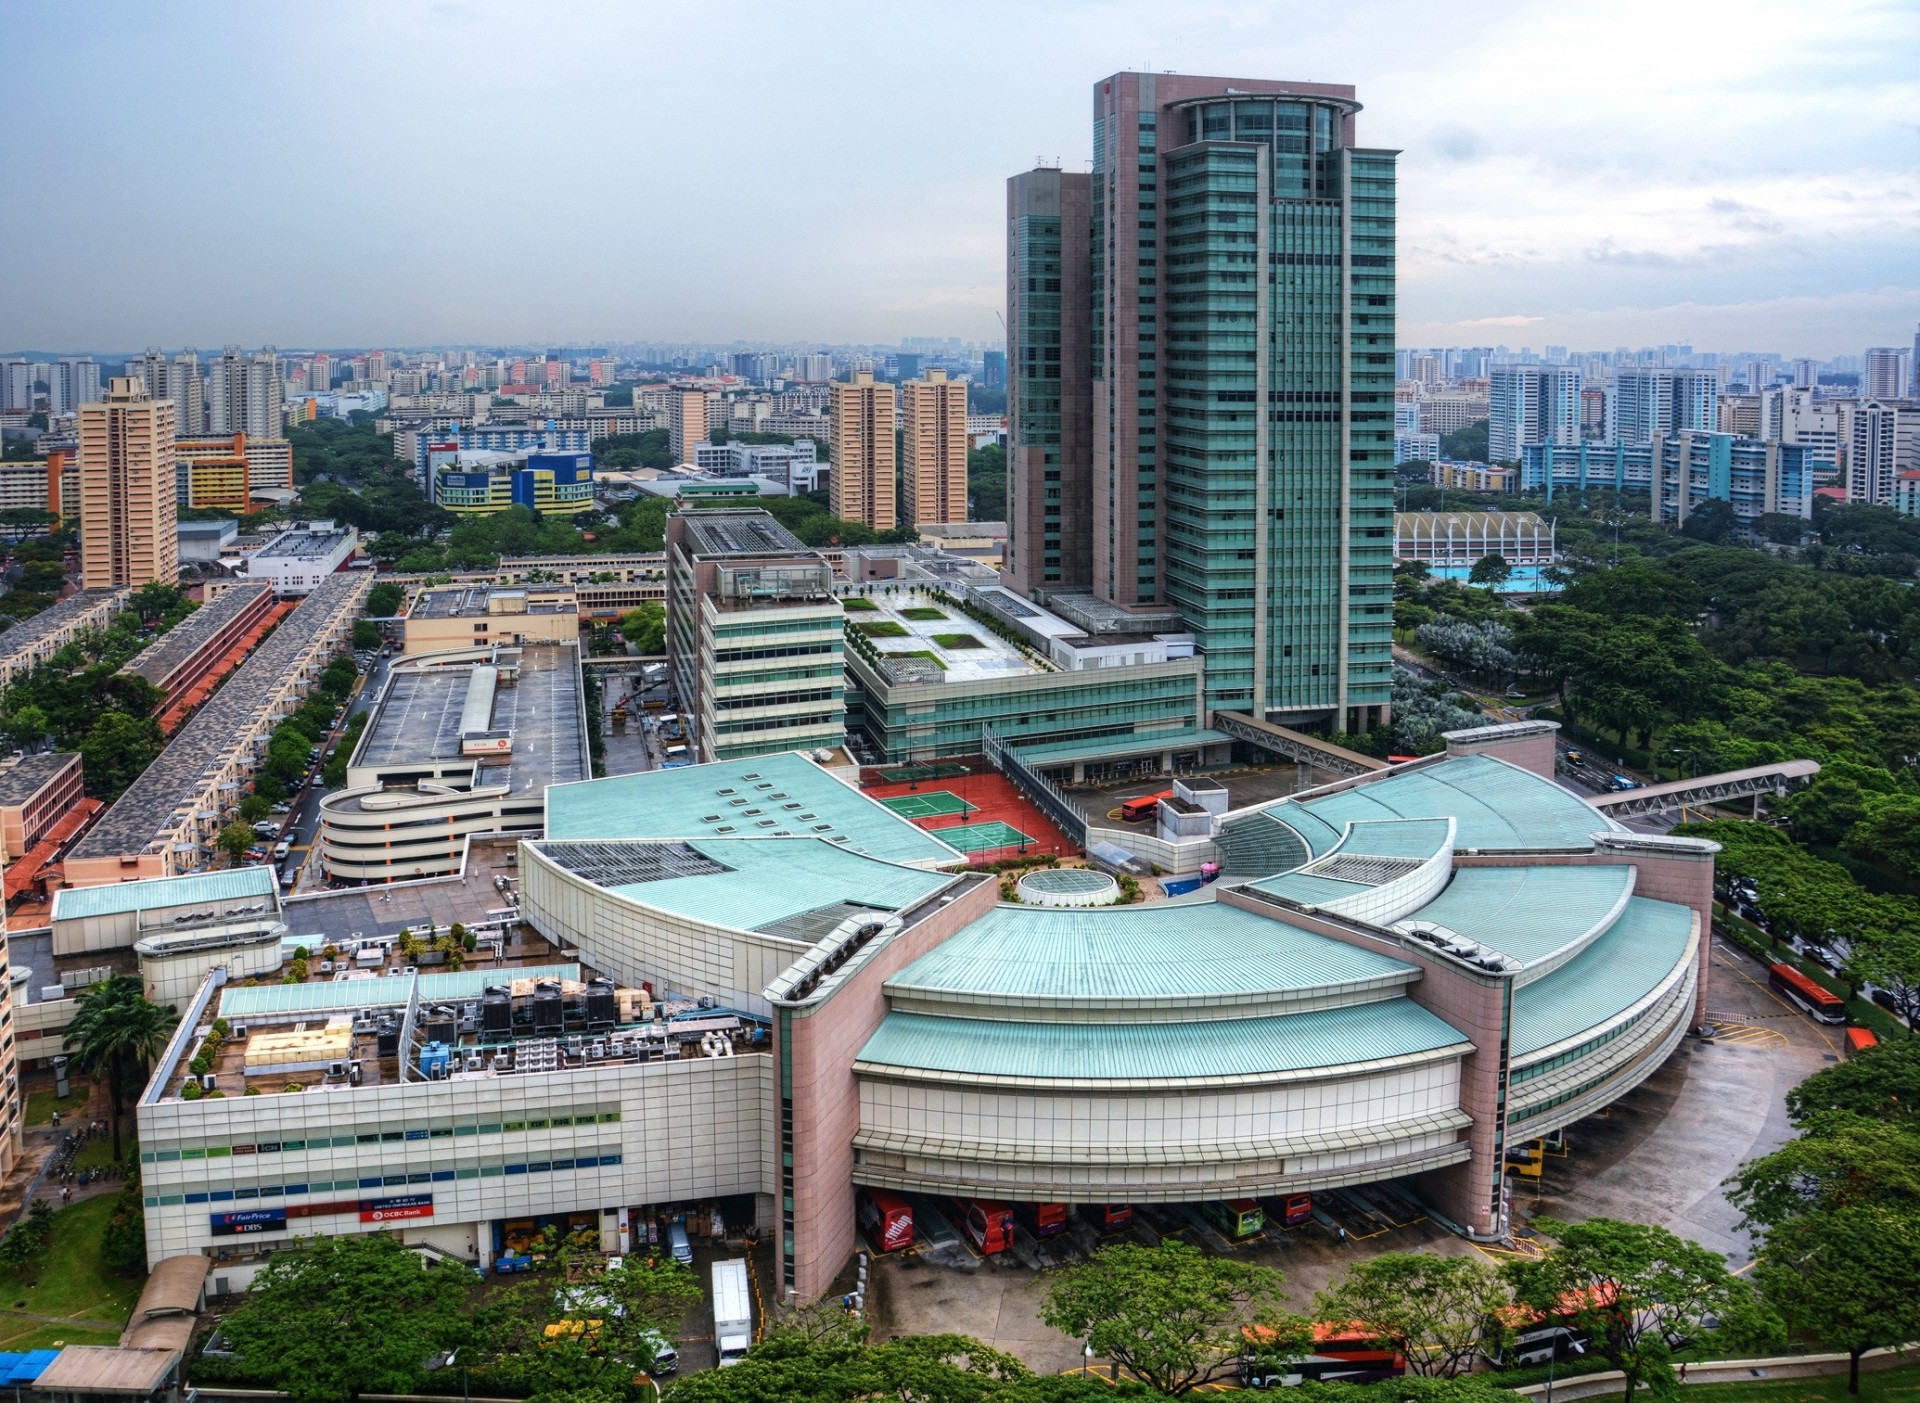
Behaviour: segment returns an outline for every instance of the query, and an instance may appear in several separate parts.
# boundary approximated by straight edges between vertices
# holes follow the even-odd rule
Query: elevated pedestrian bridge
[[[1213,728],[1241,741],[1272,754],[1345,776],[1365,774],[1388,769],[1387,762],[1333,744],[1319,737],[1300,732],[1242,713],[1215,711],[1213,715]]]
[[[1616,819],[1642,817],[1682,808],[1712,805],[1765,794],[1783,795],[1808,783],[1820,770],[1818,762],[1800,759],[1648,786],[1622,792],[1589,797],[1588,804]]]

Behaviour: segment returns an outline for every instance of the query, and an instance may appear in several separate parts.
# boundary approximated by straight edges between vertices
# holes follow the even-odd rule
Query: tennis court
[[[965,765],[947,762],[929,765],[910,765],[895,769],[880,771],[880,781],[887,783],[902,783],[923,780],[953,778],[971,773]]]
[[[962,852],[973,853],[1019,845],[1036,841],[1031,836],[1004,822],[996,820],[982,823],[956,825],[929,830],[937,838]]]
[[[943,790],[926,793],[911,793],[881,800],[882,805],[895,813],[911,820],[952,815],[962,815],[976,812],[976,806],[952,792]]]

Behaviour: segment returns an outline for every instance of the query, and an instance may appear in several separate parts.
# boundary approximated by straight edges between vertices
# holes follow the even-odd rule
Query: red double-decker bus
[[[1794,967],[1783,963],[1775,963],[1769,966],[1769,984],[1774,991],[1822,1024],[1844,1025],[1847,1020],[1845,1000]]]

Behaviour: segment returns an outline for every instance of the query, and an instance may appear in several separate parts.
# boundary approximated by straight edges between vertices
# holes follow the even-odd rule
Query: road
[[[326,882],[317,863],[311,862],[320,819],[319,806],[325,792],[324,787],[310,777],[308,784],[291,799],[292,807],[281,835],[292,843],[289,862],[296,862],[296,880],[291,890],[296,893],[322,890]],[[370,670],[362,676],[337,727],[325,742],[324,749],[330,749],[339,743],[347,721],[354,714],[371,710],[385,685],[392,658],[382,656],[375,659]]]

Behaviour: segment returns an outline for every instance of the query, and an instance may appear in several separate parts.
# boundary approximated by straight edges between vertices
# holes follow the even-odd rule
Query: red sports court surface
[[[1022,846],[1017,838],[985,826],[997,823],[1026,836],[1025,853],[1075,856],[1081,850],[1005,778],[979,757],[940,762],[938,776],[912,780],[883,781],[878,768],[863,770],[863,792],[880,801],[912,795],[952,795],[971,806],[972,812],[951,812],[909,817],[915,826],[936,834],[949,827],[968,830],[952,836],[953,846],[964,847],[1001,838],[1011,839],[1003,844],[967,852],[968,861],[977,865],[1020,855]],[[962,764],[968,768],[966,774],[951,773]],[[932,799],[939,807],[952,808],[944,800]],[[890,767],[898,774],[902,767]]]

